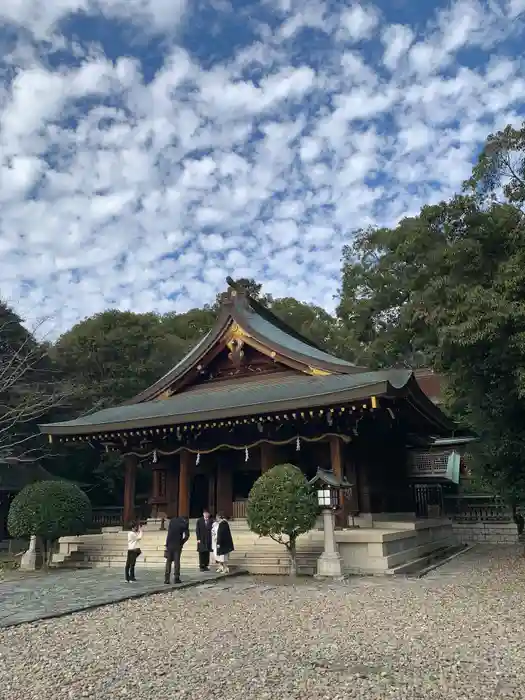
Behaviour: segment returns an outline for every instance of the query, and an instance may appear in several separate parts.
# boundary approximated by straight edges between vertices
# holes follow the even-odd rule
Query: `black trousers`
[[[181,549],[175,550],[166,550],[165,580],[167,583],[170,579],[172,564],[173,566],[173,572],[174,580],[177,581],[180,579],[180,570]]]
[[[199,566],[200,570],[204,570],[208,568],[209,567],[210,559],[210,551],[202,552],[199,551],[198,556],[199,554]]]
[[[140,554],[140,548],[135,550],[128,550],[127,555],[125,567],[125,577],[126,581],[135,580],[135,566],[137,559]]]

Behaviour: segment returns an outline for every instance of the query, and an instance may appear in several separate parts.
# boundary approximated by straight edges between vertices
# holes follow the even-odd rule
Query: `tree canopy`
[[[51,543],[63,536],[83,534],[91,522],[91,505],[88,497],[77,485],[63,481],[40,481],[29,485],[20,491],[11,503],[8,516],[8,529],[12,537],[30,537],[34,534],[44,542],[46,552],[50,558],[46,560],[49,564],[52,551]]]
[[[488,479],[512,500],[525,497],[525,283],[525,222],[523,213],[514,204],[482,201],[476,197],[464,195],[438,205],[423,208],[419,216],[401,221],[395,228],[358,230],[353,244],[344,250],[341,296],[338,312],[349,333],[355,334],[365,356],[375,365],[430,364],[447,377],[450,409],[479,436],[479,441],[474,448],[477,466]]]
[[[296,544],[298,536],[311,530],[315,523],[318,511],[317,496],[300,469],[291,464],[281,464],[273,467],[258,478],[250,492],[247,507],[247,518],[250,529],[261,536],[267,536],[286,547],[290,555],[292,575],[296,573]]]

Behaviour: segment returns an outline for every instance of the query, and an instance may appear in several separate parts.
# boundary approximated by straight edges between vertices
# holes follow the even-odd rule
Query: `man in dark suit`
[[[199,569],[204,572],[209,570],[210,554],[212,547],[212,528],[213,522],[208,510],[204,508],[202,517],[197,520],[196,527],[197,549],[199,557]]]
[[[182,550],[185,543],[189,538],[189,522],[187,518],[183,517],[175,517],[170,520],[168,530],[165,547],[165,556],[166,560],[165,573],[165,583],[169,585],[172,563],[174,568],[174,584],[181,583],[180,576],[180,562]]]

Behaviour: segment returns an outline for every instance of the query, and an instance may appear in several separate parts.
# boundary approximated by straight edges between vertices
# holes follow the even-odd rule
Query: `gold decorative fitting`
[[[330,372],[323,370],[310,366],[308,366],[308,370],[311,375],[314,376],[327,376],[331,375],[331,372]]]
[[[246,336],[248,335],[244,329],[238,324],[234,323],[231,327],[230,331],[233,337],[238,336]]]
[[[53,440],[53,437],[50,433],[48,436],[48,440],[49,444],[52,444]]]

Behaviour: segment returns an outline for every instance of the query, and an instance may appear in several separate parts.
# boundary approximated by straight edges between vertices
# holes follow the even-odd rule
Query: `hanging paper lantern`
[[[196,464],[197,466],[200,462],[200,452],[198,452],[196,458]]]
[[[249,454],[248,447],[245,447],[245,462],[248,462],[249,458]]]
[[[300,451],[301,447],[300,438],[301,437],[297,436],[296,441],[296,451]]]
[[[153,453],[153,460],[152,458],[153,463],[157,463],[158,459],[156,448]]]

